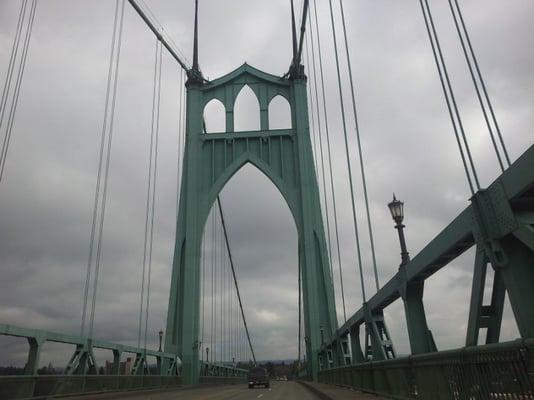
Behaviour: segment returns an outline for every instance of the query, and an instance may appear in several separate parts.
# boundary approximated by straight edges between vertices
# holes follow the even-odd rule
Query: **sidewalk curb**
[[[317,396],[322,400],[334,400],[333,398],[321,391],[315,387],[307,383],[306,381],[298,380],[297,382],[303,386],[308,390]]]

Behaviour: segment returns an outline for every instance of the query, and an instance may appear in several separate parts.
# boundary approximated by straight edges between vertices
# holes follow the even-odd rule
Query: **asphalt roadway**
[[[78,397],[64,397],[63,400],[106,400],[110,399],[145,400],[179,400],[183,399],[192,400],[221,400],[225,399],[246,400],[316,400],[321,398],[312,391],[300,384],[292,381],[285,382],[271,381],[271,386],[269,389],[260,387],[249,390],[246,384],[238,384],[234,385],[188,388],[182,388],[148,391],[138,391],[118,393],[112,393],[93,395],[86,395]],[[368,399],[367,395],[360,396],[353,391],[351,396],[342,398],[359,399]]]

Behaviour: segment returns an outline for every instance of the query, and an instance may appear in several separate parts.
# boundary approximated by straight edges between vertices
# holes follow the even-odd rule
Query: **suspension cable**
[[[10,89],[16,60],[19,49],[20,40],[22,32],[23,27],[23,23],[26,11],[27,0],[23,0],[21,4],[15,35],[10,55],[9,63],[0,103],[0,129],[2,127]],[[0,154],[1,156],[3,153],[3,149]]]
[[[154,135],[155,139],[153,161],[152,195],[151,206],[150,239],[149,237],[148,271],[147,291],[145,314],[144,348],[146,349],[147,345],[147,338],[150,298],[152,264],[154,228],[155,213],[156,195],[157,173],[157,166],[159,142],[159,121],[161,97],[161,83],[162,61],[162,47],[160,42],[159,45],[159,60],[157,60],[158,83],[157,90],[157,99],[155,115],[153,115]]]
[[[183,125],[182,120],[183,118],[182,111],[183,95],[182,97],[183,87],[183,76],[184,74],[182,70],[179,70],[179,99],[180,99],[178,107],[179,109],[178,127],[177,154],[177,189],[176,218],[178,218],[179,206],[180,197],[181,189],[181,181],[182,159],[181,153],[182,155],[181,137],[184,133],[182,127]]]
[[[298,49],[296,57],[297,58],[293,60],[293,65],[299,65],[301,61],[301,57],[303,48],[304,36],[305,32],[305,28],[307,17],[309,0],[304,0],[303,4],[302,19],[301,18],[300,35]]]
[[[20,94],[20,90],[25,70],[26,63],[29,45],[32,33],[37,2],[36,0],[32,0],[28,22],[21,55],[19,67],[15,83],[14,91],[6,128],[6,132],[4,138],[0,155],[0,181],[2,180],[8,151],[11,139],[14,122]]]
[[[82,312],[81,331],[81,337],[84,337],[85,323],[91,275],[92,260],[94,251],[94,245],[98,215],[101,182],[105,147],[109,113],[109,104],[111,91],[112,87],[113,69],[115,57],[116,45],[116,40],[120,10],[120,0],[116,0],[115,7],[115,12],[109,62],[106,90],[104,115],[101,133],[99,154],[97,174],[95,189],[94,203],[92,215],[92,222],[90,235],[89,252],[84,290],[83,308]]]
[[[200,359],[203,360],[204,358],[204,347],[206,347],[205,338],[205,330],[206,324],[205,320],[206,312],[205,307],[206,309],[206,235],[205,233],[202,242],[202,301],[202,324],[200,346]],[[208,362],[208,360],[205,361]]]
[[[470,188],[471,194],[474,194],[475,190],[460,139],[460,133],[463,140],[463,142],[471,168],[471,172],[473,176],[477,191],[481,188],[467,141],[457,106],[455,98],[437,35],[429,5],[427,0],[419,0],[424,19],[425,24],[431,45],[439,76],[452,124],[466,174]]]
[[[210,335],[210,362],[213,362],[214,346],[214,309],[215,287],[215,242],[216,238],[215,223],[215,213],[216,212],[212,211],[212,223],[211,258],[211,312]]]
[[[220,289],[219,304],[220,308],[219,317],[219,325],[220,333],[219,337],[220,345],[220,361],[222,365],[224,358],[224,341],[223,337],[224,325],[223,326],[224,318],[224,280],[224,265],[225,257],[223,243],[223,236],[222,227],[221,225],[220,234],[220,261],[219,265],[220,275]]]
[[[246,333],[246,337],[254,363],[256,365],[256,359],[251,340],[245,316],[242,302],[236,276],[235,267],[231,253],[226,225],[220,197],[217,197],[217,203],[223,230],[226,247],[228,253],[232,274],[233,279],[237,294],[242,318],[244,327]]]
[[[319,181],[318,175],[318,171],[317,154],[318,153],[317,148],[317,138],[316,140],[317,133],[315,127],[315,119],[313,113],[311,115],[311,127],[313,146],[313,155],[315,170],[316,181]],[[306,35],[305,40],[305,45],[307,65],[310,65],[310,61],[308,47],[309,49],[308,39],[308,35]],[[311,85],[308,85],[308,98],[310,103],[310,107],[313,111],[313,98],[312,94]]]
[[[365,206],[372,259],[376,290],[378,291],[380,286],[379,282],[373,234],[368,195],[366,180],[365,168],[363,160],[363,156],[359,126],[357,113],[354,84],[351,61],[348,43],[347,34],[343,4],[342,0],[339,0],[340,10],[341,12],[344,41],[349,76],[352,105],[355,128],[360,166],[361,175]]]
[[[319,139],[319,143],[321,167],[322,182],[324,199],[324,205],[326,220],[328,244],[329,271],[332,282],[333,282],[332,247],[331,243],[330,224],[329,210],[327,196],[327,191],[324,156],[322,136],[321,123],[318,100],[317,77],[315,65],[315,55],[313,35],[313,29],[310,29],[311,49],[312,60],[314,60],[313,65],[313,75],[316,101],[315,103],[317,111],[317,131]]]
[[[335,29],[335,24],[333,15],[332,2],[333,1],[329,0],[331,27],[333,36],[335,55],[340,106],[342,118],[346,159],[349,178],[349,184],[351,196],[351,205],[353,220],[353,224],[356,242],[357,255],[360,277],[363,303],[367,302],[366,301],[365,286],[364,281],[360,242],[359,238],[357,217],[355,205],[355,200],[352,173],[352,167],[350,159],[348,143],[346,120],[343,98],[341,77],[337,41]],[[317,16],[316,9],[316,5],[314,0],[315,13]]]
[[[505,167],[504,167],[500,152],[498,148],[494,133],[489,120],[487,111],[481,96],[480,89],[475,76],[472,65],[467,52],[465,40],[466,41],[472,58],[485,96],[499,140],[508,166],[511,164],[506,147],[495,116],[491,102],[488,95],[484,81],[479,68],[478,64],[463,18],[459,5],[457,0],[454,1],[456,8],[456,12],[454,8],[451,0],[448,0],[449,5],[454,22],[462,48],[475,89],[488,130],[501,170],[504,172]],[[463,34],[466,40],[463,38],[458,21],[458,17],[459,17],[461,23]],[[456,14],[459,13],[457,18]]]
[[[297,361],[298,359],[298,365],[300,365],[301,355],[301,347],[302,343],[301,338],[302,333],[301,331],[302,309],[302,303],[301,299],[302,289],[301,265],[299,261],[298,266],[298,356]]]
[[[169,40],[161,33],[165,32],[162,27],[156,28],[155,24],[151,20],[141,8],[135,0],[128,0],[128,1],[147,26],[168,51],[172,57],[176,60],[184,71],[188,71],[190,69],[177,53],[177,50],[174,49],[169,42]]]
[[[152,104],[150,142],[149,148],[148,171],[148,180],[146,197],[145,216],[144,243],[143,252],[142,273],[140,297],[140,303],[138,327],[138,336],[137,347],[140,348],[141,334],[141,329],[144,305],[144,298],[145,280],[147,263],[149,231],[150,227],[150,206],[152,183],[152,170],[153,158],[154,136],[155,132],[154,128],[156,111],[158,62],[159,52],[159,42],[156,38],[153,83],[153,89]]]
[[[321,86],[323,110],[327,147],[328,162],[329,164],[328,168],[330,176],[331,188],[331,194],[333,206],[334,220],[334,225],[336,237],[336,244],[340,281],[342,301],[344,315],[344,319],[346,322],[346,312],[342,266],[338,225],[338,221],[337,206],[332,168],[331,145],[327,108],[325,84],[324,81],[324,76],[320,35],[316,6],[314,2],[314,11],[317,42],[319,61],[319,66]],[[309,30],[312,31],[313,27]]]
[[[114,118],[116,102],[117,85],[118,81],[120,55],[121,49],[124,15],[124,0],[119,0],[121,4],[120,19],[117,43],[117,54],[115,62],[111,105],[107,149],[104,173],[103,191],[102,196],[97,245],[95,267],[95,275],[93,289],[93,295],[91,309],[89,331],[89,337],[93,336],[94,316],[96,303],[98,283],[98,278],[101,264],[102,246],[103,230],[105,215],[106,204],[110,162],[113,133]]]

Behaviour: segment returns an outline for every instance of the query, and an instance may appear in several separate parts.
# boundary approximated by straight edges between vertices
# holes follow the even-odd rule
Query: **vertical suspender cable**
[[[332,247],[331,245],[330,222],[327,195],[327,190],[324,157],[321,124],[319,109],[317,89],[317,77],[315,65],[315,55],[313,35],[313,29],[310,29],[311,49],[313,64],[313,75],[316,101],[317,119],[317,129],[319,140],[319,144],[321,165],[322,185],[323,187],[324,203],[327,231],[328,245],[329,267],[330,276],[333,283]]]
[[[357,214],[356,214],[353,182],[352,173],[352,167],[350,159],[348,143],[347,131],[342,88],[339,60],[334,20],[333,16],[332,1],[329,0],[331,27],[333,36],[337,75],[338,87],[340,102],[341,113],[342,117],[346,159],[349,178],[349,184],[351,196],[351,204],[357,252],[358,263],[360,276],[362,295],[363,302],[366,302],[365,286],[363,274],[363,269],[360,244],[358,229]]]
[[[11,86],[15,63],[19,49],[20,39],[22,35],[23,24],[26,12],[27,0],[23,0],[21,4],[15,35],[10,55],[10,58],[4,86],[0,103],[0,130],[2,128],[5,112],[7,106],[8,98]],[[2,151],[0,154],[3,154],[3,149]]]
[[[108,72],[105,101],[105,106],[103,122],[101,133],[97,176],[95,188],[94,204],[92,216],[92,223],[90,237],[88,263],[87,262],[86,278],[84,290],[84,296],[81,326],[81,337],[84,337],[85,323],[91,275],[92,260],[94,251],[94,245],[98,215],[98,211],[104,154],[108,121],[110,95],[111,93],[113,75],[113,67],[115,58],[116,44],[116,40],[120,10],[120,0],[116,0],[114,21],[113,26],[112,42],[110,52]]]
[[[122,32],[124,16],[124,0],[121,0],[121,10],[117,44],[117,54],[115,62],[115,72],[113,80],[114,81],[113,85],[111,106],[109,124],[109,129],[104,176],[101,210],[99,225],[95,265],[95,276],[94,281],[89,330],[89,335],[91,338],[93,334],[94,316],[97,296],[98,280],[101,262],[103,229],[105,214],[107,194],[109,171],[113,133],[114,117],[115,111],[118,77],[120,56],[122,37]]]
[[[315,127],[315,119],[313,114],[311,114],[311,128],[313,135],[312,134],[313,146],[313,154],[315,169],[316,180],[318,181],[318,173],[317,152],[318,154],[317,147],[317,141],[316,137],[317,133]],[[305,45],[306,53],[307,65],[310,65],[309,52],[308,37],[306,34],[306,38]],[[311,88],[311,85],[308,85],[308,90],[309,94],[308,96],[310,104],[310,108],[313,109],[313,100]]]
[[[150,300],[151,276],[152,266],[153,245],[155,213],[156,194],[157,174],[158,146],[159,148],[159,118],[160,112],[161,90],[162,55],[162,46],[159,42],[159,59],[156,64],[158,72],[157,99],[155,110],[155,114],[153,116],[154,135],[155,139],[153,161],[153,168],[151,210],[150,234],[149,241],[148,266],[148,274],[147,289],[145,313],[144,347],[146,350],[147,344],[147,336],[149,312]]]
[[[182,157],[181,155],[182,151],[181,140],[181,136],[186,134],[184,133],[182,128],[183,126],[182,120],[183,116],[182,114],[183,100],[183,72],[180,68],[179,73],[179,97],[180,99],[178,107],[179,108],[178,131],[177,156],[177,199],[176,216],[178,219],[179,205],[181,189],[181,174],[183,173],[182,168]]]
[[[362,182],[368,229],[373,266],[376,289],[378,292],[379,286],[379,280],[378,276],[376,258],[373,234],[367,188],[365,169],[364,165],[359,126],[356,105],[354,83],[350,55],[349,51],[345,18],[342,0],[339,0],[341,14],[345,48],[349,77],[352,105],[357,143],[360,165],[361,176]]]
[[[212,224],[211,247],[211,311],[210,315],[211,319],[210,326],[210,361],[213,361],[214,345],[214,306],[215,288],[214,284],[215,280],[215,238],[215,213],[216,212],[212,211],[211,226]]]
[[[334,225],[336,236],[336,243],[341,291],[344,319],[346,322],[346,312],[343,277],[340,247],[338,224],[337,205],[332,167],[331,146],[329,129],[328,116],[326,105],[326,93],[324,80],[324,76],[320,35],[316,6],[314,2],[314,11],[318,52],[322,97],[324,121],[325,121],[325,128],[327,147],[328,160],[329,166],[328,168],[330,176],[332,201],[333,205],[334,221]],[[311,26],[309,30],[314,30]],[[311,24],[311,18],[310,20],[310,26]]]
[[[202,361],[204,356],[205,338],[205,307],[206,285],[206,253],[207,229],[203,237],[202,252],[202,269],[201,273],[202,287],[202,315],[201,336],[201,359]]]
[[[298,266],[298,355],[297,359],[298,365],[300,365],[301,355],[301,347],[302,343],[301,338],[302,334],[301,330],[302,310],[301,296],[302,290],[301,266],[299,261]]]
[[[493,109],[491,102],[489,98],[483,78],[480,71],[476,56],[472,47],[468,32],[466,28],[460,8],[457,0],[453,0],[457,9],[455,13],[452,0],[448,0],[448,1],[455,25],[463,51],[477,95],[490,136],[501,170],[504,171],[504,167],[497,144],[480,91],[473,69],[471,62],[468,55],[464,39],[458,23],[458,18],[459,17],[461,23],[463,34],[467,42],[469,50],[475,66],[479,80],[483,90],[487,104],[489,108],[496,131],[508,166],[510,166],[510,161],[507,150],[502,137]],[[457,18],[456,13],[459,14]]]
[[[220,265],[220,311],[219,315],[220,327],[220,334],[219,338],[220,342],[220,358],[221,364],[224,360],[224,333],[223,335],[224,327],[224,281],[225,283],[224,274],[224,268],[225,256],[223,246],[223,234],[224,233],[220,232]],[[221,229],[222,232],[222,226]]]
[[[441,83],[455,135],[471,192],[473,195],[475,191],[460,138],[461,135],[470,164],[477,191],[480,186],[465,134],[459,113],[450,81],[433,21],[429,5],[427,0],[419,0],[426,28],[429,38]],[[458,127],[456,123],[458,121]],[[445,85],[446,80],[447,86]]]
[[[152,182],[153,149],[154,145],[156,103],[157,95],[157,81],[158,67],[159,45],[158,39],[156,38],[155,54],[154,67],[153,86],[152,111],[151,116],[151,126],[149,152],[148,167],[148,180],[146,197],[145,216],[144,243],[143,252],[142,275],[140,297],[140,305],[138,327],[138,334],[137,347],[140,348],[141,336],[141,331],[144,303],[144,295],[146,271],[147,263],[150,214],[150,206]]]
[[[218,305],[216,302],[218,298],[218,272],[219,274],[218,267],[218,238],[217,219],[217,215],[215,212],[214,221],[215,236],[214,247],[214,272],[215,270],[214,277],[215,278],[214,285],[215,290],[214,295],[214,312],[218,312]],[[214,361],[217,362],[218,346],[217,339],[218,341],[218,319],[214,313],[214,348],[213,348],[212,352],[214,356]]]
[[[2,180],[8,151],[11,139],[14,122],[19,99],[20,91],[25,69],[27,57],[34,21],[37,2],[36,0],[32,0],[28,22],[21,55],[19,67],[15,83],[12,101],[6,127],[6,132],[4,138],[0,155],[0,181]]]

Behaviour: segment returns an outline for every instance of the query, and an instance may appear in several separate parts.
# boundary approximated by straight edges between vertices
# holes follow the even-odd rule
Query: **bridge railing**
[[[487,188],[476,193],[471,200],[471,204],[437,235],[414,257],[399,268],[398,272],[337,330],[330,338],[326,338],[320,352],[324,367],[340,366],[348,363],[395,358],[395,353],[385,325],[383,312],[389,305],[401,298],[404,304],[411,354],[419,354],[433,352],[437,350],[427,322],[423,296],[425,280],[446,266],[470,248],[476,246],[476,253],[466,340],[466,345],[476,345],[482,328],[487,328],[486,344],[498,342],[506,290],[508,295],[520,334],[523,339],[534,338],[534,275],[531,262],[534,252],[534,144]],[[483,295],[486,282],[486,268],[489,262],[496,271],[490,305],[483,304]],[[369,336],[369,345],[362,349],[359,339],[361,326],[365,326],[365,334]],[[348,354],[350,340],[352,354]]]
[[[534,399],[534,339],[469,347],[453,350],[416,355],[389,360],[370,362],[319,371],[319,380],[324,383],[340,385],[399,399],[427,399],[431,400],[452,399],[491,399],[495,398],[518,399]]]
[[[37,375],[20,375],[18,376],[4,376],[0,377],[0,399],[10,399],[25,398],[56,395],[79,394],[85,393],[121,391],[180,386],[182,383],[182,378],[176,375],[172,376],[150,375]]]

